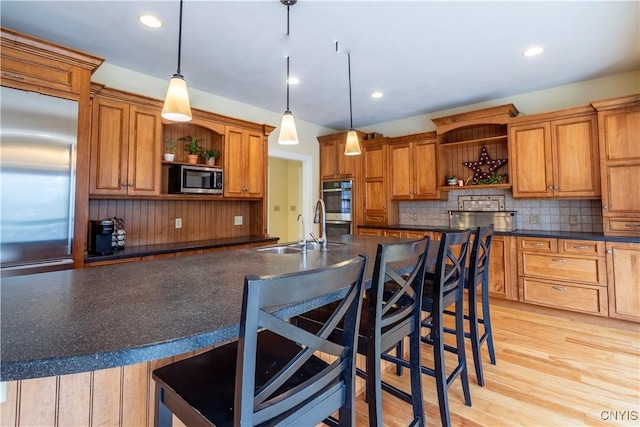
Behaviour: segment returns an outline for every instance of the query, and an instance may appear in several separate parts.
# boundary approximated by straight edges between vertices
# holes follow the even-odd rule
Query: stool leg
[[[470,284],[468,291],[468,302],[470,335],[473,358],[477,381],[480,386],[484,386],[484,380],[481,355],[480,352],[480,346],[479,329],[477,307],[478,302],[477,299],[477,289],[474,280],[474,282]]]
[[[165,406],[163,401],[164,397],[164,391],[162,387],[156,384],[156,390],[155,413],[155,427],[172,427],[172,413],[167,406]]]
[[[490,359],[491,365],[496,365],[496,359],[493,341],[492,327],[491,325],[489,301],[488,288],[488,278],[483,278],[482,289],[482,301],[484,333],[488,336],[486,338]]]
[[[414,416],[414,421],[413,425],[423,427],[426,425],[423,409],[423,396],[422,389],[421,366],[421,362],[420,351],[421,347],[420,330],[420,322],[418,318],[417,326],[416,324],[417,331],[412,332],[410,336],[410,372],[411,390],[412,404]]]
[[[433,326],[431,329],[431,339],[433,340],[434,362],[434,370],[436,383],[441,421],[443,427],[450,427],[451,423],[448,404],[447,379],[445,368],[445,361],[443,335],[443,317],[442,313],[435,313],[433,316]]]
[[[458,360],[458,365],[462,367],[460,374],[465,402],[465,406],[471,406],[471,400],[467,369],[465,347],[464,324],[463,301],[461,297],[455,302],[456,310],[456,341]]]
[[[400,359],[404,357],[404,345],[403,341],[400,341],[397,345],[395,349],[396,355],[397,358]],[[396,364],[396,374],[397,376],[401,376],[403,371],[403,369],[402,365],[398,364]]]
[[[365,386],[366,392],[366,400],[368,405],[369,417],[369,426],[374,427],[383,427],[382,421],[381,384],[381,363],[380,336],[378,335],[375,340],[368,340],[367,345],[366,368],[367,377]]]

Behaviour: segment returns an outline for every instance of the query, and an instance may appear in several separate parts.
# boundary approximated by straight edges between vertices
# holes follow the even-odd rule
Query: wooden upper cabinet
[[[2,60],[0,64],[2,79],[2,85],[66,98],[75,99],[88,93],[91,73],[103,62],[101,58],[6,29],[1,28],[0,49],[2,53]]]
[[[389,198],[386,175],[387,171],[388,146],[384,137],[384,142],[378,141],[374,143],[368,141],[363,147],[363,178],[361,182],[363,189],[362,193],[364,198],[363,203],[363,223],[370,225],[387,225],[389,220]]]
[[[605,235],[640,236],[640,192],[636,190],[640,187],[640,94],[595,102],[591,103],[598,111],[602,189],[603,229]]]
[[[390,162],[389,167],[391,200],[419,200],[440,199],[436,169],[436,136],[435,131],[403,137],[389,139]]]
[[[596,116],[591,107],[581,107],[563,111],[513,119],[510,129],[510,160],[512,171],[511,178],[514,197],[531,198],[551,197],[556,198],[597,198],[600,194],[600,178]]]
[[[160,109],[144,106],[133,105],[126,102],[96,96],[93,101],[91,148],[90,195],[158,195],[160,191],[160,167],[162,132]]]
[[[356,178],[360,162],[361,156],[348,156],[344,155],[344,151],[346,143],[346,132],[318,137],[320,148],[320,176],[321,180],[325,180],[349,178]],[[356,131],[362,145],[366,134]]]
[[[225,137],[224,166],[224,197],[261,198],[265,195],[265,180],[266,146],[264,138],[264,134],[254,131],[235,127],[227,126]]]

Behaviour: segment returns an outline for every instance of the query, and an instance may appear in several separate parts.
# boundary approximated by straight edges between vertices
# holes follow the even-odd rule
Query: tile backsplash
[[[485,190],[465,190],[450,192],[448,201],[400,202],[399,207],[399,217],[400,225],[412,226],[413,225],[443,227],[449,227],[449,210],[458,210],[458,196],[495,195],[505,195],[505,211],[516,211],[516,228],[527,230],[560,231],[593,232],[602,232],[602,209],[601,200],[513,199],[511,192],[507,190]]]

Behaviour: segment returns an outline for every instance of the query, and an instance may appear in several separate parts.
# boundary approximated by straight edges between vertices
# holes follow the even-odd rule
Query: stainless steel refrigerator
[[[5,277],[72,268],[72,244],[73,234],[78,102],[0,86],[0,274]]]

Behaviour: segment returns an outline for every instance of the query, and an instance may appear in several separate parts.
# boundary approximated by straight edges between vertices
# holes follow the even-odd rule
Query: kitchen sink
[[[261,252],[271,253],[278,254],[284,254],[301,253],[301,247],[296,243],[291,243],[284,245],[267,247],[257,248],[256,251]],[[309,241],[306,243],[307,251],[317,251],[321,250],[321,244],[314,241]],[[328,250],[335,249],[339,249],[344,247],[347,245],[342,243],[328,242],[327,245]]]

